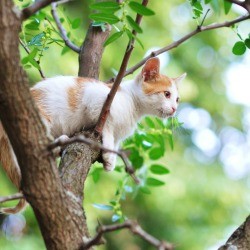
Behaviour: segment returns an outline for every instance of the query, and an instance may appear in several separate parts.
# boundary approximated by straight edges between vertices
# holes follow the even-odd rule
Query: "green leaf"
[[[224,10],[225,14],[228,14],[232,6],[232,2],[230,2],[226,0],[224,0]]]
[[[151,164],[150,170],[152,173],[160,175],[168,174],[170,171],[163,166],[162,165],[154,164],[152,166]]]
[[[129,39],[130,40],[131,40],[133,36],[132,32],[128,29],[125,30],[125,31]],[[139,127],[141,124],[138,124]]]
[[[150,117],[146,117],[145,120],[146,124],[151,128],[155,128],[155,125],[153,121]]]
[[[104,46],[106,46],[111,43],[113,42],[122,36],[123,32],[124,31],[119,31],[121,32],[117,32],[113,34],[105,41]]]
[[[25,26],[26,29],[35,30],[39,30],[39,23],[35,21],[33,21],[31,22],[26,25]]]
[[[159,180],[154,178],[148,177],[150,178],[147,178],[146,184],[149,186],[161,186],[165,184],[165,182]]]
[[[198,2],[198,1],[194,3],[193,6],[195,8],[198,10],[200,10],[202,13],[203,9],[203,8],[200,2]]]
[[[139,189],[142,193],[147,194],[151,194],[151,192],[149,188],[145,186],[141,187]]]
[[[43,32],[41,33],[40,33],[36,35],[33,37],[32,38],[29,42],[28,44],[30,45],[41,46],[42,46],[42,39],[45,35],[45,33]]]
[[[29,56],[25,56],[27,57],[24,57],[21,61],[22,64],[27,64],[29,61]]]
[[[75,29],[79,28],[81,21],[81,19],[80,18],[76,18],[76,20],[75,18],[71,24],[72,28]]]
[[[174,149],[174,145],[173,134],[172,134],[168,136],[169,144],[171,148],[172,151]]]
[[[39,49],[35,48],[30,52],[29,57],[29,58],[34,59],[38,51],[38,50]]]
[[[162,149],[158,147],[159,148],[154,148],[150,150],[149,155],[150,159],[152,160],[156,160],[162,157],[163,155]]]
[[[90,6],[91,9],[97,10],[108,13],[113,13],[120,9],[121,7],[118,3],[109,1],[105,2],[101,2],[95,3],[91,5]]]
[[[40,68],[40,66],[34,59],[30,59],[29,61],[33,66],[39,70]]]
[[[103,170],[103,168],[94,168],[93,172],[91,173],[94,183],[97,183],[99,181],[101,174],[101,173]]]
[[[244,54],[246,50],[246,46],[244,42],[243,41],[239,41],[235,43],[232,49],[233,54],[238,55],[242,55]]]
[[[250,50],[250,39],[246,38],[248,39],[245,39],[245,43],[246,47],[248,47]]]
[[[133,35],[133,36],[135,39],[139,44],[142,48],[143,50],[144,48],[144,46],[140,39],[136,36]]]
[[[63,55],[72,50],[67,46],[66,46],[62,49],[61,54],[62,55]]]
[[[141,168],[144,162],[143,156],[142,158],[138,151],[134,149],[135,150],[132,150],[130,155],[129,158],[131,161],[134,168],[137,169]]]
[[[104,13],[96,13],[94,14],[90,14],[89,17],[90,18],[95,21],[106,22],[104,23],[114,24],[120,21],[120,19],[116,16],[112,14]]]
[[[95,203],[92,205],[96,208],[97,208],[101,210],[105,210],[109,211],[113,210],[113,206],[101,204],[97,204]]]
[[[134,1],[131,1],[129,4],[129,6],[132,10],[141,15],[148,16],[154,15],[155,13],[155,12],[139,3]]]
[[[126,18],[128,22],[132,29],[133,29],[138,33],[142,33],[143,31],[139,25],[133,20],[133,18],[128,15],[127,14]]]

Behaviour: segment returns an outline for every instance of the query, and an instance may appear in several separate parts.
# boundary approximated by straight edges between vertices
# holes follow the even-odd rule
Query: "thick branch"
[[[150,244],[160,250],[171,250],[173,249],[173,245],[167,242],[163,241],[161,241],[157,239],[143,230],[138,224],[139,223],[132,221],[128,220],[124,222],[125,223],[110,225],[103,225],[98,228],[96,236],[94,237],[88,242],[83,246],[82,245],[81,250],[85,250],[88,249],[93,246],[99,244],[101,240],[103,235],[106,233],[117,231],[123,229],[128,229],[135,235],[137,235]]]
[[[123,160],[125,167],[125,171],[132,177],[135,182],[139,184],[140,181],[139,180],[135,175],[135,171],[131,165],[130,164],[126,154],[122,151],[118,151],[106,148],[101,144],[95,141],[85,137],[85,136],[81,134],[71,138],[65,141],[66,140],[56,140],[48,146],[48,149],[51,150],[57,147],[64,147],[67,145],[78,142],[84,143],[90,146],[90,148],[94,149],[95,150],[100,150],[116,154]]]
[[[226,244],[222,246],[217,250],[225,250],[234,249],[241,250],[245,250],[249,249],[250,243],[250,214],[246,219],[244,223],[238,228],[235,231],[230,237],[226,243]]]
[[[56,23],[57,27],[60,32],[60,34],[66,45],[67,46],[71,49],[77,53],[79,53],[81,49],[72,42],[70,40],[67,35],[67,33],[65,29],[63,27],[59,17],[56,10],[58,3],[52,3],[51,6],[52,10],[51,11],[53,17]]]
[[[81,202],[74,199],[69,195],[65,193],[58,172],[54,158],[50,155],[44,156],[49,140],[46,135],[46,131],[45,127],[41,121],[38,111],[30,94],[28,78],[20,65],[20,57],[18,47],[18,35],[20,31],[21,21],[17,15],[14,8],[13,1],[5,0],[0,0],[0,7],[0,77],[1,81],[0,88],[0,118],[6,132],[11,143],[21,169],[22,177],[22,184],[21,188],[24,195],[33,208],[43,236],[47,249],[78,249],[83,241],[82,237],[85,235],[83,214]]]
[[[115,95],[124,76],[127,66],[130,57],[134,47],[135,37],[137,33],[134,29],[133,32],[133,37],[129,42],[119,70],[118,74],[115,79],[114,83],[106,100],[101,111],[95,130],[96,131],[101,134],[105,123],[109,114],[111,105]],[[139,26],[141,21],[142,17],[141,15],[137,14],[135,23],[136,22]],[[142,5],[146,6],[148,4],[148,0],[142,0]]]
[[[220,28],[225,27],[229,27],[235,24],[249,19],[250,17],[250,15],[246,15],[248,16],[243,16],[238,18],[234,20],[221,23],[198,27],[197,29],[189,33],[180,39],[174,42],[169,45],[151,53],[150,55],[146,57],[134,66],[129,69],[125,72],[124,76],[126,76],[133,73],[136,70],[145,64],[145,63],[149,58],[154,57],[170,50],[177,47],[192,37],[199,33],[206,31]],[[111,81],[111,80],[112,79],[108,80]]]
[[[108,24],[105,31],[104,31],[99,27],[95,27],[90,24],[89,28],[86,35],[83,45],[82,45],[79,57],[79,70],[78,75],[82,77],[88,77],[96,79],[100,78],[99,77],[100,64],[101,62],[103,51],[104,49],[103,44],[109,35],[111,30],[111,28]]]

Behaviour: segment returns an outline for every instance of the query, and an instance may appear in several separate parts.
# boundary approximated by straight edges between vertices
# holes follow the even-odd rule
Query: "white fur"
[[[83,90],[81,94],[80,104],[78,105],[76,110],[72,111],[68,104],[67,89],[75,84],[75,77],[61,76],[45,80],[37,84],[33,89],[39,89],[46,92],[46,96],[42,101],[42,105],[51,118],[51,122],[46,124],[54,137],[58,137],[62,135],[72,136],[74,133],[78,132],[84,128],[89,128],[95,125],[99,116],[104,102],[110,90],[106,85],[100,82],[85,82]],[[149,95],[144,94],[142,87],[143,77],[139,76],[134,80],[123,82],[120,87],[114,98],[108,118],[104,126],[103,133],[103,143],[104,147],[117,150],[119,146],[120,141],[132,134],[138,121],[145,115],[154,115],[164,118],[172,116],[177,108],[178,104],[176,100],[178,96],[178,90],[174,80],[172,86],[166,90],[171,91],[171,98],[166,98],[163,92]],[[104,166],[106,170],[113,170],[115,166],[116,156],[111,153],[103,153]]]

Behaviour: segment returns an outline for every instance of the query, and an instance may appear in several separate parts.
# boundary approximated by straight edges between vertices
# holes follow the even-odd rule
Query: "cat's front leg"
[[[116,161],[116,154],[108,152],[103,150],[102,155],[103,160],[104,168],[106,171],[110,171],[114,170]],[[115,150],[117,149],[117,147],[114,141],[114,138],[113,133],[109,132],[111,131],[105,131],[104,129],[102,138],[103,144],[103,146],[108,149]]]

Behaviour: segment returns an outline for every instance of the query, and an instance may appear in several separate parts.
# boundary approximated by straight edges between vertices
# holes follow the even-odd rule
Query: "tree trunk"
[[[22,175],[22,190],[26,198],[33,208],[44,238],[47,249],[77,249],[83,244],[83,236],[86,235],[86,223],[83,215],[82,202],[65,192],[57,170],[54,158],[47,152],[47,146],[49,142],[43,125],[29,91],[29,86],[27,77],[20,64],[20,59],[18,47],[18,35],[21,23],[20,14],[14,6],[12,1],[8,0],[1,0],[0,5],[0,77],[1,81],[0,88],[0,118],[11,142],[20,166]]]

